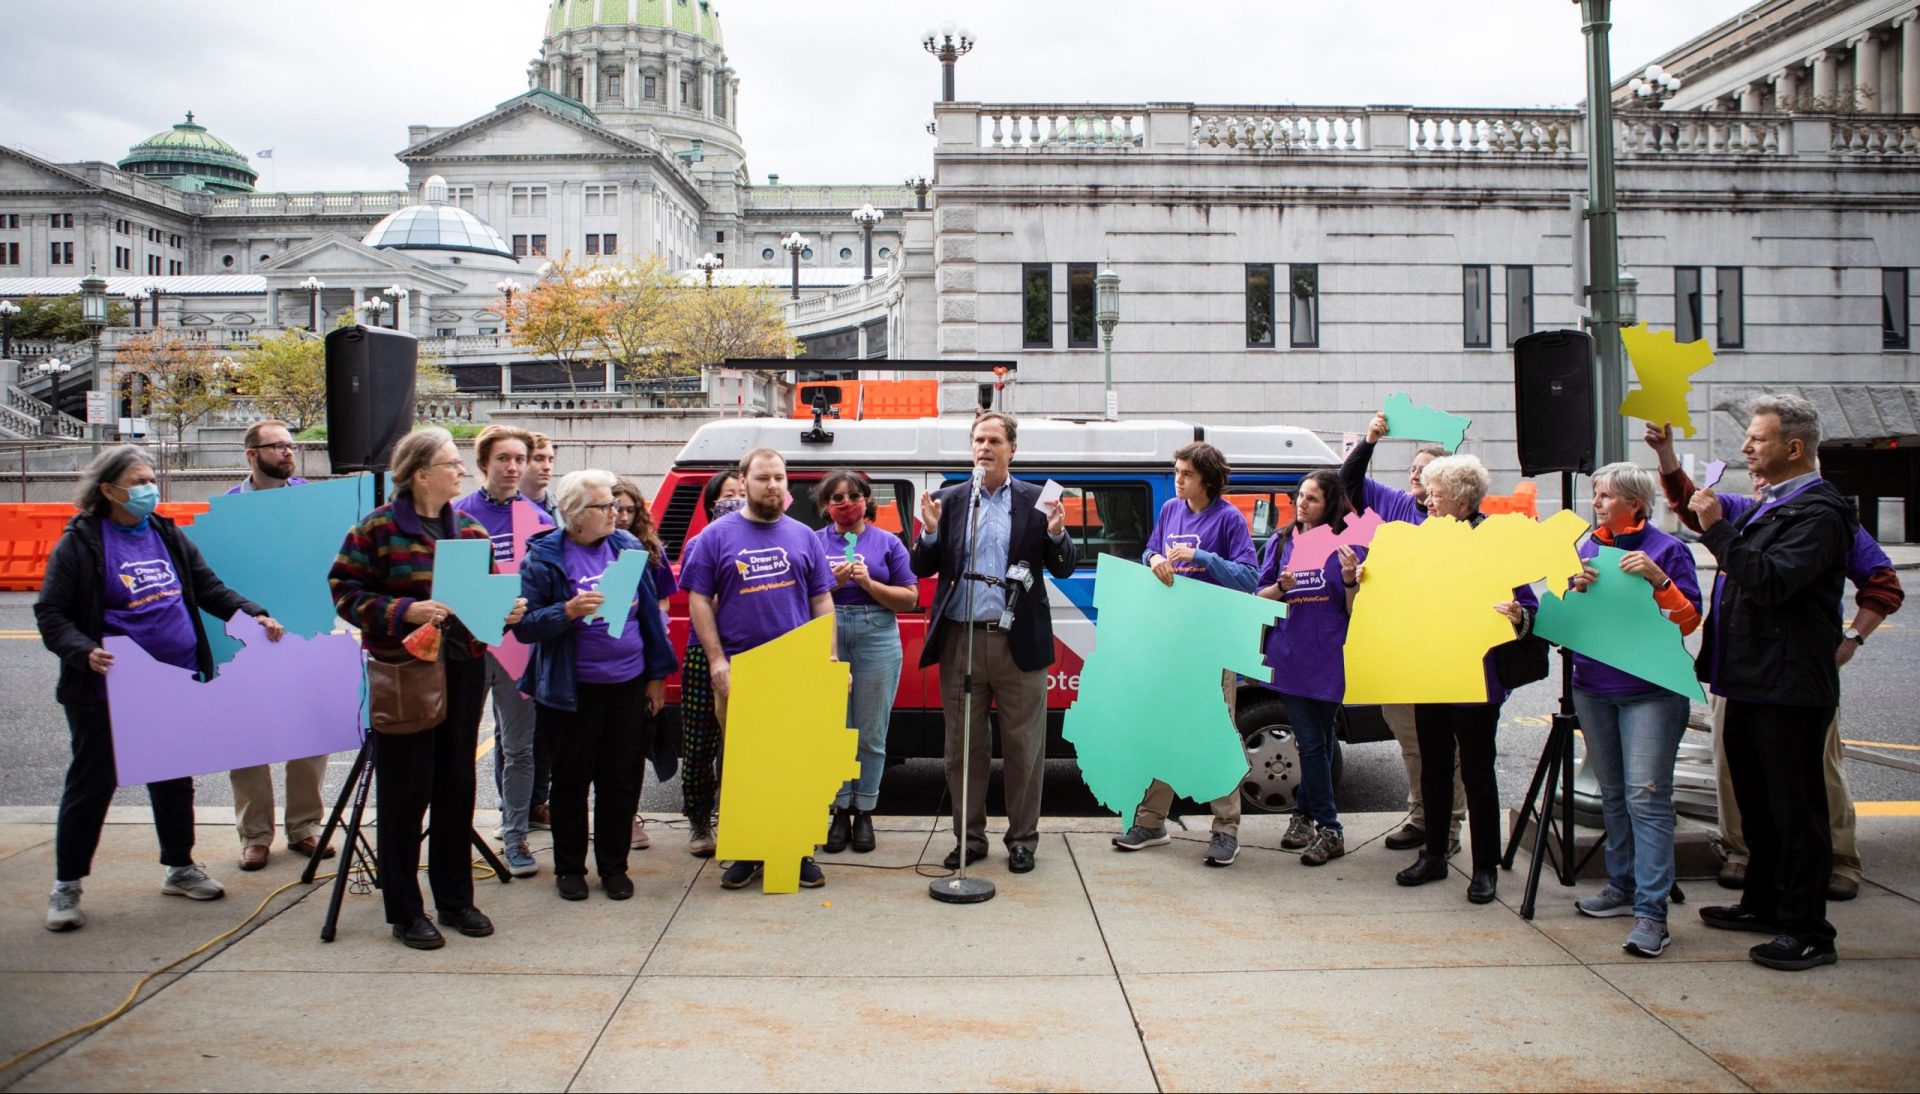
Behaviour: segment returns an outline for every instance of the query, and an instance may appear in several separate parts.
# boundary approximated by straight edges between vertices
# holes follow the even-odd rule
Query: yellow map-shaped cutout
[[[1687,396],[1691,389],[1690,377],[1714,362],[1714,355],[1704,338],[1684,344],[1675,344],[1673,331],[1655,331],[1643,323],[1621,331],[1622,339],[1640,386],[1626,395],[1620,407],[1621,416],[1638,418],[1657,424],[1673,423],[1690,438],[1696,431],[1687,406]]]
[[[858,776],[857,731],[845,726],[851,667],[832,659],[833,616],[823,616],[731,659],[731,688],[725,732],[717,858],[764,861],[763,893],[797,893],[800,861],[826,839],[832,800],[844,781]]]
[[[1372,539],[1344,650],[1347,703],[1480,703],[1488,699],[1482,659],[1493,646],[1513,640],[1513,627],[1493,606],[1512,599],[1514,588],[1544,579],[1552,590],[1562,589],[1582,569],[1575,546],[1589,525],[1576,514],[1564,509],[1542,523],[1520,514],[1493,515],[1477,526],[1447,518],[1433,518],[1419,525],[1395,522],[1382,526]]]

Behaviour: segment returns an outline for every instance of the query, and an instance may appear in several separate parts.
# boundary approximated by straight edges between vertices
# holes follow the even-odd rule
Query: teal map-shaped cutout
[[[648,551],[630,549],[622,551],[612,566],[605,571],[595,589],[604,596],[603,604],[583,621],[605,620],[609,633],[616,638],[623,632],[629,619],[634,599],[646,570]]]
[[[1382,409],[1388,424],[1388,437],[1429,441],[1442,444],[1450,453],[1458,451],[1471,424],[1471,418],[1452,414],[1429,406],[1415,404],[1405,392],[1396,392],[1389,395]]]
[[[478,641],[489,646],[500,646],[505,636],[505,618],[512,610],[520,590],[520,578],[515,574],[492,574],[492,545],[489,539],[438,540],[435,545],[432,599],[447,605]]]
[[[1263,660],[1264,632],[1286,613],[1284,604],[1179,575],[1169,587],[1141,564],[1104,554],[1098,559],[1094,601],[1100,625],[1096,647],[1081,671],[1078,697],[1064,717],[1063,737],[1075,745],[1081,775],[1099,802],[1117,814],[1129,815],[1154,778],[1168,783],[1176,793],[1197,801],[1211,801],[1235,790],[1249,769],[1244,746],[1221,692],[1222,669],[1265,680],[1270,672]]]
[[[1694,660],[1685,648],[1680,629],[1664,615],[1654,599],[1651,585],[1639,575],[1622,572],[1618,565],[1626,552],[1603,545],[1590,563],[1600,576],[1584,591],[1542,597],[1533,629],[1540,637],[1660,687],[1703,703],[1707,700],[1695,675]]]

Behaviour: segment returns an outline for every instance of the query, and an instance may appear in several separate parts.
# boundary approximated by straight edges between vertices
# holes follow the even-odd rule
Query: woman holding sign
[[[616,901],[631,898],[635,889],[628,875],[629,825],[637,804],[653,717],[664,703],[665,679],[679,669],[659,614],[651,580],[637,556],[649,552],[639,539],[615,528],[619,504],[613,493],[618,478],[604,470],[581,470],[562,477],[555,493],[561,527],[530,538],[519,576],[528,613],[514,628],[514,635],[532,647],[532,658],[518,686],[532,694],[538,725],[553,744],[551,796],[554,869],[559,896],[571,901],[586,900],[587,796],[594,789],[594,863],[605,894]],[[608,604],[602,581],[619,583],[625,553],[634,552],[624,604]]]
[[[493,934],[492,921],[475,907],[469,849],[475,794],[474,756],[486,685],[484,651],[445,603],[431,599],[436,544],[444,539],[490,539],[483,523],[451,505],[460,492],[465,466],[458,447],[443,428],[421,428],[396,444],[389,463],[396,496],[350,530],[328,576],[338,615],[360,630],[362,645],[371,657],[393,664],[414,656],[406,641],[429,624],[444,633],[437,655],[444,668],[444,720],[416,733],[382,733],[374,749],[378,855],[386,917],[396,938],[412,949],[438,949],[445,939],[426,915],[417,879],[424,814],[433,809],[427,874],[441,923],[473,938]],[[526,607],[520,599],[504,619],[508,627],[519,621]]]
[[[56,827],[56,881],[49,898],[46,928],[56,931],[79,929],[87,921],[78,904],[116,787],[116,766],[105,679],[115,660],[102,644],[106,635],[125,636],[158,661],[210,677],[215,666],[200,616],[203,610],[225,620],[241,612],[256,618],[275,642],[284,631],[262,608],[223,585],[171,519],[154,513],[159,497],[152,457],[140,447],[112,447],[93,460],[83,474],[74,516],[50,555],[34,613],[45,645],[62,659],[56,694],[70,725],[72,753]],[[197,900],[219,900],[225,890],[194,861],[193,783],[189,777],[147,785],[166,874],[160,891]]]
[[[1341,544],[1318,565],[1288,568],[1303,535],[1323,526],[1336,533],[1345,531],[1351,509],[1336,472],[1320,469],[1303,478],[1297,494],[1295,525],[1271,543],[1259,579],[1259,596],[1287,603],[1287,614],[1269,630],[1265,659],[1273,678],[1264,686],[1280,694],[1299,750],[1301,769],[1299,802],[1281,847],[1302,849],[1301,863],[1315,867],[1345,854],[1344,835],[1334,798],[1332,760],[1336,722],[1345,690],[1343,651],[1362,552]]]
[[[637,484],[624,477],[619,477],[613,489],[613,497],[618,506],[614,527],[640,540],[648,555],[647,573],[652,585],[664,627],[669,621],[669,600],[677,590],[677,582],[667,558],[667,553],[647,506],[645,495]],[[658,777],[664,771],[661,781],[671,777],[679,753],[678,742],[667,743],[656,734],[650,755]],[[642,817],[636,813],[632,823],[631,849],[646,849],[651,842]],[[640,790],[644,788],[645,764],[641,768]],[[663,757],[661,751],[663,744],[672,750]]]
[[[1578,653],[1572,655],[1574,703],[1592,767],[1599,782],[1606,826],[1605,857],[1609,881],[1599,894],[1575,902],[1579,913],[1596,918],[1633,916],[1635,922],[1622,947],[1629,955],[1659,957],[1668,946],[1667,903],[1675,879],[1673,778],[1678,746],[1686,728],[1691,706],[1687,698]],[[1602,576],[1592,562],[1603,546],[1626,552],[1615,564],[1620,574],[1646,580],[1660,609],[1686,635],[1698,627],[1701,596],[1693,556],[1685,544],[1649,522],[1659,487],[1653,472],[1631,463],[1613,463],[1592,473],[1594,530],[1578,547],[1584,570],[1571,584],[1581,593]]]
[[[858,730],[859,777],[844,784],[837,794],[824,852],[835,854],[850,847],[857,853],[870,853],[876,845],[871,817],[886,764],[886,747],[891,709],[899,683],[903,654],[896,613],[911,610],[918,605],[918,586],[905,545],[898,535],[871,524],[878,513],[868,481],[845,469],[830,471],[815,488],[812,501],[830,520],[817,532],[834,579],[835,629],[839,659],[850,664],[852,676],[847,722]]]

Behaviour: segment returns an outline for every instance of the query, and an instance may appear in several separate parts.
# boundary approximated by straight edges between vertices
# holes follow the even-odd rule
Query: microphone
[[[977,493],[982,488],[984,480],[984,468],[977,463],[973,466],[971,478],[972,489]]]

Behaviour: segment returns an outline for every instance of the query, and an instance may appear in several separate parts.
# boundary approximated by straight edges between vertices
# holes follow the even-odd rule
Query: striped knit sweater
[[[402,641],[416,626],[405,622],[403,616],[413,601],[430,598],[433,579],[434,542],[428,539],[409,494],[401,494],[391,503],[376,509],[350,530],[328,576],[337,614],[360,630],[363,648],[372,653],[402,652]],[[438,519],[440,538],[490,539],[485,527],[472,517],[448,505],[444,506]],[[470,644],[470,652],[477,656],[480,647]]]

